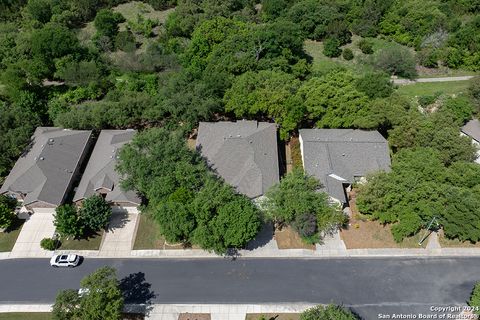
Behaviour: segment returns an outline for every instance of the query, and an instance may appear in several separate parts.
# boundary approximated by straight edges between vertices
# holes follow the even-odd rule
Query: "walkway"
[[[418,83],[424,83],[443,82],[464,81],[470,80],[470,79],[474,77],[475,76],[459,76],[455,77],[447,77],[427,78],[419,78],[415,80],[403,79],[393,79],[393,83],[395,84],[404,85]]]
[[[40,241],[44,238],[51,238],[55,232],[55,228],[53,224],[54,219],[53,212],[41,212],[31,215],[29,219],[25,221],[10,255],[10,258],[23,257],[46,257],[51,256],[51,252],[44,250],[40,247]]]

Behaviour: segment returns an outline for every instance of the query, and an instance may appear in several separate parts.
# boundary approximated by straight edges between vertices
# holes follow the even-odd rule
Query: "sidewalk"
[[[253,304],[255,305],[236,304],[154,304],[148,307],[148,315],[144,318],[147,320],[178,320],[180,313],[210,313],[212,320],[245,320],[247,313],[265,314],[272,313],[300,313],[309,308],[315,306],[314,304],[300,304],[291,303],[287,304]],[[47,304],[31,305],[26,305],[18,304],[16,305],[0,305],[0,313],[17,312],[27,313],[32,312],[51,312],[51,305]],[[133,310],[138,309],[138,306],[126,305],[124,310]]]

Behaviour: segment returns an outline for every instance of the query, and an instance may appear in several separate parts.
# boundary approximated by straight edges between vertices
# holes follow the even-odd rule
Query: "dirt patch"
[[[195,151],[196,149],[196,139],[189,138],[188,140],[187,138],[187,145],[190,150]]]
[[[300,145],[300,142],[298,137],[292,137],[289,142],[287,146],[290,154],[290,162],[291,168],[303,168],[303,164]]]
[[[196,313],[182,313],[181,315],[180,313],[178,320],[211,320],[211,316],[210,314]]]
[[[377,221],[368,220],[370,218],[360,214],[356,205],[356,193],[354,189],[353,191],[349,193],[349,203],[352,214],[349,223],[348,228],[341,230],[340,235],[345,244],[348,249],[384,248],[421,248],[418,244],[419,236],[415,236],[404,239],[401,243],[395,242],[392,234],[390,225],[384,225]],[[427,242],[425,241],[422,246],[426,246]]]
[[[297,232],[290,227],[284,227],[280,230],[276,229],[274,237],[277,243],[278,249],[304,249],[315,250],[315,245],[305,243],[302,239]]]
[[[300,314],[288,313],[273,313],[269,314],[247,314],[245,320],[264,320],[262,319],[271,320],[299,320],[300,318]]]

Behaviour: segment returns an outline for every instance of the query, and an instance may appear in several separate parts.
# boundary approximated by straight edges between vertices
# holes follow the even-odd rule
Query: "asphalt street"
[[[78,289],[81,278],[102,266],[108,265],[115,267],[126,291],[133,302],[170,303],[212,303],[245,304],[306,302],[311,303],[337,303],[350,307],[366,319],[379,319],[378,314],[407,313],[431,314],[430,307],[435,306],[463,305],[468,298],[475,282],[480,280],[480,258],[429,258],[421,259],[397,258],[365,259],[361,258],[317,259],[238,259],[234,261],[220,258],[183,260],[163,259],[86,259],[79,267],[72,269],[57,269],[50,267],[47,259],[20,259],[0,261],[0,303],[52,303],[59,290],[69,288]]]

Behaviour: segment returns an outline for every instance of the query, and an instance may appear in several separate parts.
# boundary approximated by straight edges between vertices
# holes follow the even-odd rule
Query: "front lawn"
[[[183,246],[180,244],[168,244],[164,238],[161,234],[157,224],[148,214],[140,214],[139,217],[140,220],[139,223],[133,248],[135,250],[167,249],[183,249]]]
[[[79,239],[72,239],[74,238],[66,239],[61,239],[61,246],[57,249],[62,250],[99,250],[104,233],[102,230],[101,232],[89,236],[85,238]]]
[[[245,320],[258,320],[262,319],[271,320],[299,320],[300,318],[300,314],[292,313],[273,313],[269,314],[247,314]]]
[[[9,229],[4,232],[0,232],[0,252],[10,252],[13,248],[20,232],[22,227],[25,220],[16,218],[12,225]]]
[[[445,95],[450,95],[464,93],[467,89],[470,83],[469,81],[451,81],[449,82],[441,82],[421,83],[417,83],[399,86],[398,93],[413,98],[416,96],[429,95],[433,95],[439,92]]]
[[[50,320],[53,318],[52,317],[51,313],[0,313],[0,320]]]
[[[294,229],[288,226],[281,229],[283,230],[275,230],[275,238],[277,245],[279,249],[304,249],[315,250],[315,245],[306,243]]]

